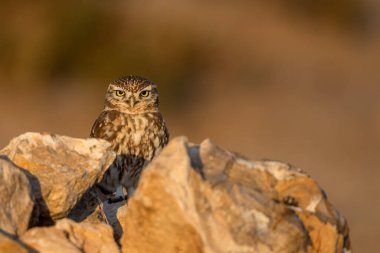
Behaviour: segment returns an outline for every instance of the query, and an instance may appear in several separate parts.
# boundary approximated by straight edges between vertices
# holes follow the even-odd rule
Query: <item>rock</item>
[[[21,241],[34,250],[40,253],[119,253],[120,251],[116,243],[113,238],[112,228],[110,226],[103,224],[77,223],[68,219],[63,219],[58,221],[54,227],[43,227],[33,228],[25,233],[21,238]]]
[[[331,252],[350,252],[350,246],[347,225],[344,219],[327,200],[326,196],[314,180],[300,170],[284,163],[269,161],[253,162],[219,148],[206,140],[200,145],[189,144],[185,138],[177,138],[172,140],[162,152],[143,172],[135,195],[129,200],[127,214],[121,217],[124,233],[121,239],[123,253],[144,252],[261,252],[291,253],[312,252],[324,253]]]
[[[120,240],[123,253],[144,252],[205,252],[316,253],[351,252],[347,223],[327,199],[326,195],[314,180],[303,171],[284,163],[272,161],[250,161],[240,155],[226,151],[206,140],[200,145],[191,144],[183,137],[173,139],[160,155],[153,160],[143,172],[135,195],[126,202],[108,203],[107,196],[98,191],[94,184],[100,181],[104,173],[115,157],[109,143],[94,139],[78,139],[48,134],[28,133],[14,139],[0,154],[0,252],[61,253],[121,252],[115,240]],[[46,225],[48,221],[58,220],[54,226],[29,228],[37,216],[43,220],[37,225]]]
[[[26,133],[12,140],[9,145],[0,152],[1,155],[6,156],[19,167],[25,170],[32,185],[33,193],[40,208],[40,214],[43,222],[47,222],[65,217],[80,199],[85,192],[95,183],[101,179],[104,173],[115,158],[115,154],[111,149],[111,145],[106,141],[94,139],[79,139],[50,134]]]
[[[8,236],[7,236],[1,232],[0,233],[0,253],[28,253],[29,251],[18,242],[15,240],[14,240]]]
[[[19,235],[25,232],[29,225],[32,215],[34,204],[31,193],[31,188],[28,179],[22,171],[9,161],[8,161],[0,157],[0,230],[9,234],[15,235]]]

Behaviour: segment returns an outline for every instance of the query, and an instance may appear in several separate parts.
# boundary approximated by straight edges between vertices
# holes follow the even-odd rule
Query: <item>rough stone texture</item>
[[[219,148],[208,141],[204,141],[200,146],[189,144],[185,138],[175,138],[145,170],[135,195],[129,200],[127,214],[122,220],[125,230],[121,240],[123,253],[140,252],[258,252],[262,253],[271,252],[281,253],[312,252],[326,253],[351,252],[346,222],[332,206],[318,185],[305,173],[286,164],[272,161],[253,162]]]
[[[119,248],[113,238],[112,228],[109,226],[104,224],[76,223],[68,219],[63,219],[58,221],[54,227],[48,227],[34,228],[28,231],[20,238],[23,243],[40,253],[118,253],[120,252]]]
[[[65,217],[83,195],[93,184],[101,179],[104,173],[114,159],[115,155],[111,148],[110,144],[106,141],[94,139],[78,139],[50,134],[26,133],[12,140],[10,144],[0,152],[0,154],[6,156],[19,167],[26,170],[32,185],[33,192],[40,209],[40,216],[46,220],[54,220]]]
[[[0,231],[3,231],[9,234],[19,235],[27,230],[32,214],[34,203],[31,193],[31,187],[26,175],[22,171],[9,161],[0,158]]]
[[[0,233],[0,253],[32,253],[29,251],[18,242],[5,235],[1,232]]]

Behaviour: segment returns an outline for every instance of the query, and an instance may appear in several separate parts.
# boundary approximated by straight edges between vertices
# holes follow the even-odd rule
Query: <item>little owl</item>
[[[128,196],[132,195],[135,189],[141,173],[143,169],[162,149],[168,142],[169,134],[163,118],[158,108],[159,102],[159,97],[157,86],[150,81],[142,77],[136,76],[127,76],[110,83],[106,95],[104,108],[92,127],[91,133],[91,137],[104,139],[111,143],[117,157],[104,176],[99,186],[104,191],[108,193],[114,193],[116,190],[116,196],[113,200],[119,200],[124,198],[124,189],[126,189]]]

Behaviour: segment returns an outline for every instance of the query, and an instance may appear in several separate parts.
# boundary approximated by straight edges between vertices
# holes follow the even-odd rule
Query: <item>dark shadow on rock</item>
[[[77,222],[81,222],[85,221],[91,223],[103,223],[108,224],[113,227],[114,237],[117,242],[121,237],[122,233],[123,233],[121,225],[117,218],[117,212],[120,207],[126,204],[126,201],[121,201],[113,203],[108,202],[111,196],[102,192],[96,185],[95,185],[86,192],[78,202],[75,207],[71,211],[67,217]]]
[[[107,199],[106,195],[102,194],[95,184],[94,186],[88,189],[83,195],[71,211],[69,213],[67,217],[77,222],[81,222],[87,219],[90,219],[89,222],[106,222],[105,217],[100,211],[101,205],[104,200]],[[100,210],[96,213],[95,213],[98,208]],[[89,217],[92,215],[94,217]]]
[[[10,163],[24,173],[27,177],[30,183],[31,187],[31,197],[35,203],[29,225],[29,228],[36,226],[47,226],[54,225],[54,221],[51,217],[50,212],[45,201],[42,196],[41,185],[37,177],[32,174],[27,170],[15,164],[9,157],[4,155],[0,155],[0,159],[2,159]]]
[[[187,151],[190,158],[191,165],[193,169],[199,173],[203,180],[207,180],[206,179],[203,169],[204,166],[200,155],[200,146],[196,145],[198,146],[187,147]]]

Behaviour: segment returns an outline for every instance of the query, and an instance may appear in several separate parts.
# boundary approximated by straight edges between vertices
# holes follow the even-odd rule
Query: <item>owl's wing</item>
[[[168,129],[164,120],[163,120],[164,136],[164,140],[163,142],[165,147],[167,144],[168,144],[170,136]]]
[[[103,138],[105,137],[104,132],[106,124],[109,124],[109,119],[107,115],[107,112],[103,111],[96,120],[93,125],[90,135],[91,138]]]
[[[90,137],[91,138],[97,138],[97,134],[99,130],[99,128],[100,122],[99,117],[94,123],[91,130]]]
[[[111,142],[115,139],[115,135],[121,126],[122,126],[120,122],[120,112],[113,110],[106,110],[108,111],[103,111],[99,116],[95,122],[92,128],[90,135],[91,138],[100,138],[108,141]]]

